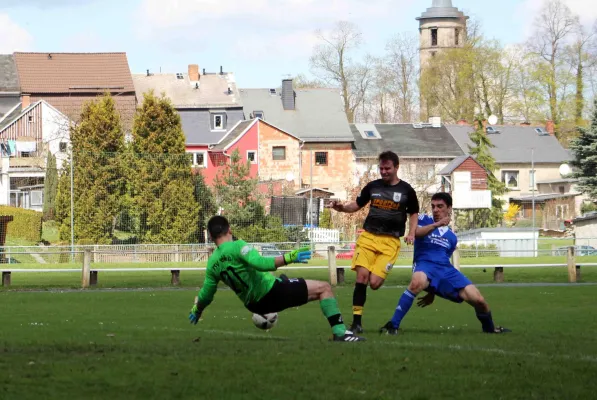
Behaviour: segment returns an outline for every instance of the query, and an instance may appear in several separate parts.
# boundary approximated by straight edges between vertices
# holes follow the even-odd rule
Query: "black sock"
[[[353,324],[361,325],[363,310],[366,300],[366,294],[367,284],[356,283],[353,295]]]
[[[493,333],[495,330],[494,323],[492,319],[492,316],[490,311],[486,313],[481,312],[477,311],[476,314],[477,318],[478,318],[482,325],[483,332],[489,333]]]

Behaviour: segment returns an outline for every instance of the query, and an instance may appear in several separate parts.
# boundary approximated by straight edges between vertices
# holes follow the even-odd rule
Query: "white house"
[[[41,100],[29,105],[19,103],[0,119],[0,204],[42,211],[43,205],[43,190],[46,173],[46,165],[48,150],[56,156],[57,169],[60,169],[67,158],[70,141],[69,136],[69,120],[64,114],[43,100]]]

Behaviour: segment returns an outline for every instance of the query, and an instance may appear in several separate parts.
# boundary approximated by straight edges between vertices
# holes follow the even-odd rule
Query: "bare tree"
[[[314,74],[328,85],[340,87],[344,103],[344,109],[350,123],[355,122],[355,114],[358,108],[362,103],[369,86],[371,67],[371,60],[368,56],[363,63],[354,62],[350,54],[362,44],[362,34],[357,25],[346,21],[336,22],[334,29],[329,34],[318,30],[317,35],[322,43],[316,46],[310,60],[310,64]]]
[[[329,87],[326,83],[318,79],[311,79],[304,75],[305,74],[300,73],[293,78],[293,87],[296,89],[322,88]]]
[[[394,113],[393,122],[409,122],[413,121],[416,111],[417,87],[417,83],[419,72],[418,59],[419,61],[418,37],[407,33],[403,33],[392,38],[386,46],[386,60],[387,70],[384,75],[390,79],[390,91]]]
[[[529,41],[529,47],[533,53],[540,57],[546,64],[545,73],[543,77],[549,100],[550,116],[559,130],[560,118],[558,111],[558,69],[562,61],[561,56],[565,46],[565,42],[568,37],[579,25],[579,20],[561,0],[548,0],[544,6],[541,12],[537,17],[534,24],[535,28],[535,33]]]

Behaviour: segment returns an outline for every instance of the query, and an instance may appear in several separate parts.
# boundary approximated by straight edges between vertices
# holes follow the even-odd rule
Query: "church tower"
[[[420,65],[423,69],[430,58],[435,56],[440,50],[463,47],[466,36],[467,21],[469,17],[452,5],[452,0],[433,0],[432,7],[423,12],[421,16],[416,19],[419,21],[420,41]]]

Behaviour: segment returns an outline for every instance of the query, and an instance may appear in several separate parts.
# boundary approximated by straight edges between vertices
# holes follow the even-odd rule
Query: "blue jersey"
[[[424,237],[415,239],[414,248],[414,256],[413,260],[415,264],[422,263],[429,263],[438,264],[444,266],[451,266],[450,259],[457,245],[457,237],[449,227],[441,227],[436,229]],[[433,217],[426,215],[419,216],[418,226],[422,227],[430,225],[434,223]]]

